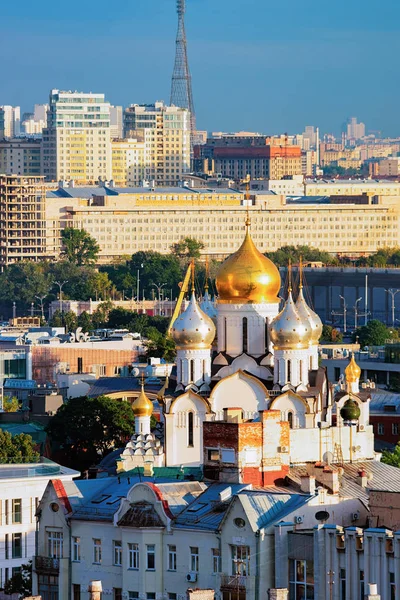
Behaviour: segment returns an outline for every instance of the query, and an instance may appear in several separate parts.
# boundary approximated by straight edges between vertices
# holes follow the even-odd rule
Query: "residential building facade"
[[[2,113],[2,118],[0,115],[0,133],[3,126],[4,130],[3,136],[7,138],[14,138],[20,134],[20,130],[21,118],[20,107],[15,107],[7,105],[2,105],[4,106],[0,106],[0,113]],[[1,140],[1,134],[0,137]]]
[[[34,139],[15,138],[0,140],[0,173],[10,175],[33,176],[41,176],[41,141]]]
[[[120,139],[112,141],[112,177],[115,185],[121,187],[140,186],[145,179],[146,174],[145,143],[142,135],[142,139]]]

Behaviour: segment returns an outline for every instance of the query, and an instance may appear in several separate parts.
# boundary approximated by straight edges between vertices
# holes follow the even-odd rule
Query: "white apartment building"
[[[15,107],[8,105],[0,106],[0,112],[2,112],[3,118],[0,120],[4,121],[4,137],[8,138],[12,138],[20,134],[20,124],[21,122],[20,107]]]
[[[72,92],[64,92],[57,90],[52,90],[50,94],[50,102],[48,114],[48,126],[43,132],[43,154],[42,171],[47,181],[54,181],[67,179],[82,183],[94,183],[101,179],[107,180],[111,178],[110,104],[106,102],[103,94]]]
[[[51,478],[56,478],[61,482],[67,483],[80,474],[76,471],[62,466],[49,460],[43,459],[41,463],[25,464],[0,464],[0,588],[4,586],[5,582],[20,570],[21,565],[32,559],[35,552],[36,512],[39,502],[48,483]]]
[[[176,185],[185,173],[190,172],[190,112],[186,109],[173,106],[167,106],[162,102],[157,102],[153,105],[132,105],[125,110],[124,117],[124,138],[137,138],[137,132],[142,132],[145,145],[145,178],[150,181],[154,181],[156,185]]]

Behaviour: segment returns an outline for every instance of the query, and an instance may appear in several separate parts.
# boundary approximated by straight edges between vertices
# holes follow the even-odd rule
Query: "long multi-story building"
[[[0,173],[27,176],[41,176],[41,140],[22,138],[8,139],[0,140]]]
[[[162,102],[157,102],[153,105],[132,105],[125,110],[124,117],[124,132],[125,138],[136,138],[139,131],[143,137],[145,146],[145,178],[150,181],[154,181],[156,185],[176,185],[181,180],[182,175],[190,171],[190,115],[187,109],[174,106],[167,106]]]
[[[46,258],[45,211],[46,195],[42,177],[34,176],[0,175],[0,267],[22,260],[27,259],[35,261]]]
[[[112,141],[112,174],[113,180],[116,186],[139,186],[145,178],[145,143],[142,135],[140,139],[120,139]]]
[[[50,94],[50,104],[48,114],[48,126],[43,132],[43,163],[42,172],[48,181],[54,181],[68,179],[84,184],[111,179],[110,104],[105,101],[104,94],[69,92],[64,92],[57,90],[52,90]]]

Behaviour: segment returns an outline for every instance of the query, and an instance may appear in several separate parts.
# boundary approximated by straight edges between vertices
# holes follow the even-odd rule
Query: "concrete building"
[[[133,186],[140,186],[146,178],[146,149],[143,135],[140,135],[141,139],[120,139],[112,141],[112,176],[115,185],[120,187]]]
[[[400,196],[400,183],[392,180],[368,179],[360,180],[356,179],[340,180],[325,180],[327,179],[313,180],[305,180],[305,196],[330,196],[359,195],[366,194],[369,196]]]
[[[0,173],[10,175],[33,176],[41,176],[41,141],[39,140],[24,138],[15,138],[0,140]]]
[[[11,175],[0,175],[0,218],[2,225],[0,236],[0,263],[2,267],[14,262],[26,259],[36,261],[46,258],[45,209],[45,190],[42,177]]]
[[[7,138],[12,138],[16,137],[20,134],[21,116],[20,111],[20,107],[15,107],[7,105],[2,105],[4,106],[0,106],[0,112],[2,113],[2,117],[0,118],[0,134],[3,126],[4,130],[3,136]],[[1,125],[2,121],[3,125]]]
[[[357,118],[355,117],[350,117],[347,121],[345,129],[346,134],[348,141],[355,141],[365,137],[365,123],[358,123]]]
[[[35,551],[36,513],[39,502],[48,483],[52,478],[56,478],[62,483],[72,482],[73,478],[79,476],[79,472],[59,465],[47,459],[33,464],[0,464],[1,542],[2,550],[0,560],[0,587],[3,588],[7,580],[21,570],[21,565],[27,563],[34,558]]]
[[[123,106],[110,106],[110,132],[111,140],[123,139]]]
[[[55,181],[67,179],[82,183],[95,183],[101,179],[106,180],[111,180],[111,167],[110,104],[105,101],[104,94],[65,92],[57,90],[51,90],[50,97],[47,128],[43,132],[43,163],[42,172],[47,181]]]
[[[154,181],[156,185],[177,185],[184,174],[190,172],[190,115],[188,109],[172,106],[167,106],[162,102],[157,102],[153,105],[132,105],[124,110],[124,138],[136,138],[139,132],[143,137],[145,145],[145,180]]]
[[[400,157],[388,157],[388,158],[380,160],[378,170],[380,176],[387,177],[385,176],[394,177],[398,177],[400,174]]]

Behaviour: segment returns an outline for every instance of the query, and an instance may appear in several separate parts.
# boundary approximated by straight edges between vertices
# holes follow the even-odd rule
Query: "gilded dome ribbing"
[[[206,349],[210,348],[215,336],[216,330],[215,326],[211,318],[201,310],[196,300],[194,292],[193,292],[188,306],[184,312],[175,320],[172,327],[171,334],[178,348]]]
[[[153,411],[153,404],[150,400],[145,393],[144,389],[144,385],[142,383],[140,395],[133,401],[132,408],[135,417],[148,417],[152,415]]]
[[[283,309],[273,320],[271,324],[270,333],[271,339],[274,345],[275,349],[281,350],[286,349],[305,349],[309,347],[311,339],[311,326],[308,319],[301,319],[292,297],[292,293],[289,292],[288,298]]]
[[[233,254],[227,258],[219,268],[216,279],[216,285],[219,295],[218,302],[235,304],[250,303],[279,303],[278,295],[281,285],[281,280],[279,271],[272,261],[257,250],[248,230],[241,247]]]
[[[345,370],[345,376],[346,382],[350,383],[354,383],[358,381],[360,378],[361,373],[361,369],[358,365],[355,360],[354,355],[352,355],[351,359],[348,365]]]
[[[309,321],[311,328],[311,344],[314,345],[318,343],[322,333],[322,323],[320,318],[317,313],[312,310],[306,302],[304,297],[302,288],[300,288],[297,300],[295,305],[301,319],[303,320],[307,319]]]

